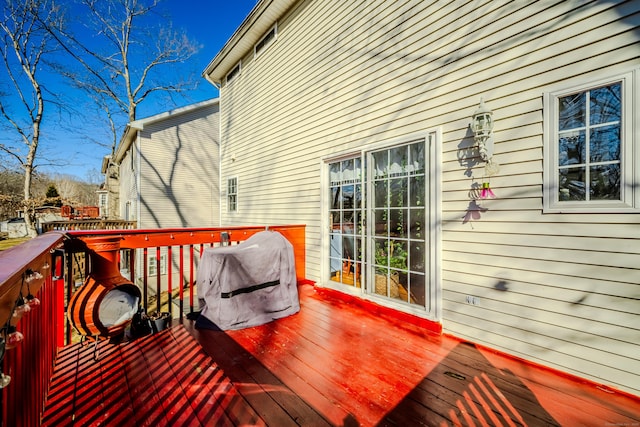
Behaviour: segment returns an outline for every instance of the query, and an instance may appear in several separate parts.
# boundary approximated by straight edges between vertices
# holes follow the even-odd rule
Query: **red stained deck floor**
[[[299,314],[258,327],[226,332],[196,329],[190,321],[157,334],[119,345],[100,343],[100,359],[94,363],[92,346],[75,345],[63,349],[58,357],[42,425],[177,426],[247,426],[251,425],[352,426],[484,425],[573,426],[640,425],[640,400],[568,378],[446,336],[432,336],[417,328],[377,316],[358,306],[317,294],[313,287],[300,287],[301,310]]]

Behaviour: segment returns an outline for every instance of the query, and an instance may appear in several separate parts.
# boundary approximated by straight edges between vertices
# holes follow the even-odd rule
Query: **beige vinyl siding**
[[[137,172],[132,166],[132,159],[135,159],[137,156],[132,155],[132,150],[137,150],[135,142],[123,158],[119,168],[119,189],[120,217],[126,220],[138,220],[137,211],[138,194],[137,189]],[[127,210],[127,203],[129,203],[129,212],[130,218],[126,218]]]
[[[223,209],[222,223],[232,225],[287,223],[307,223],[307,278],[321,280],[321,164],[324,157],[356,150],[364,145],[435,129],[442,131],[442,321],[445,332],[634,393],[640,393],[640,214],[542,214],[543,154],[543,93],[640,67],[640,5],[631,1],[615,5],[609,2],[498,2],[374,1],[358,2],[302,1],[278,21],[278,39],[256,60],[244,59],[242,73],[221,90],[222,177],[238,176],[238,212],[228,216]],[[482,95],[494,114],[495,159],[500,165],[500,173],[490,180],[498,199],[478,202],[485,210],[479,218],[465,223],[471,185],[482,181],[483,163],[469,166],[459,159],[472,140],[468,125]],[[479,305],[466,304],[466,295],[479,297]]]
[[[147,125],[140,133],[141,145],[140,172],[140,228],[195,227],[219,226],[219,173],[218,166],[219,150],[218,137],[219,133],[218,114],[218,105],[194,110]]]

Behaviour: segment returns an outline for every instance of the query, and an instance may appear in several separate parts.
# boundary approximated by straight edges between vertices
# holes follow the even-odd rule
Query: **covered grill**
[[[266,323],[298,312],[300,308],[298,296],[293,247],[289,241],[277,231],[264,231],[256,234],[238,245],[205,249],[197,275],[197,289],[201,311],[201,315],[221,329],[240,329]],[[204,324],[200,319],[198,325]]]

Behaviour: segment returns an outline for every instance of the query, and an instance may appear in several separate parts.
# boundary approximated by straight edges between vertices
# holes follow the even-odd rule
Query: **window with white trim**
[[[617,77],[576,88],[545,94],[545,181],[544,209],[549,212],[627,212],[640,210],[638,159],[640,148],[633,146],[639,143],[633,119],[633,104],[640,101],[637,91],[637,70]]]
[[[237,177],[231,177],[233,178],[228,178],[227,183],[227,204],[229,212],[237,212]]]
[[[108,205],[107,207],[108,201],[108,193],[106,192],[100,192],[98,193],[99,197],[99,206],[100,216],[102,217],[106,217],[108,213]]]
[[[148,276],[156,276],[158,273],[158,268],[157,259],[155,255],[150,255],[148,262]],[[166,254],[162,254],[160,258],[160,275],[167,275],[167,258]]]
[[[231,70],[226,76],[225,79],[226,84],[230,83],[240,72],[241,70],[241,62],[240,60]]]
[[[254,53],[256,57],[266,48],[274,42],[277,37],[277,22],[254,46]]]

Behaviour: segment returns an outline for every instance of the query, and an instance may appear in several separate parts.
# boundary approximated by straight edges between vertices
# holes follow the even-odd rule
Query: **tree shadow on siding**
[[[219,189],[217,173],[210,173],[217,170],[217,166],[208,164],[209,158],[203,159],[198,155],[199,151],[206,151],[204,144],[208,143],[204,135],[190,135],[191,141],[188,145],[180,124],[170,126],[174,132],[173,137],[168,139],[170,143],[166,144],[164,138],[160,138],[151,142],[153,144],[164,144],[159,150],[167,150],[161,155],[170,156],[172,160],[169,167],[165,169],[142,151],[141,160],[145,165],[146,176],[142,176],[145,185],[152,186],[154,196],[140,195],[141,204],[146,208],[147,213],[151,218],[152,226],[161,227],[210,226],[214,224],[195,224],[191,210],[194,205],[193,201],[199,199],[203,205],[213,208],[212,203],[215,192]],[[188,190],[198,186],[193,184],[202,181],[206,182],[211,194],[191,194]],[[160,215],[170,210],[171,214],[164,218]],[[207,129],[201,129],[197,132],[205,133]],[[211,149],[216,149],[215,142]]]
[[[162,220],[158,214],[160,203],[163,207],[172,206],[182,226],[187,224],[185,213],[181,211],[180,206],[179,199],[175,193],[173,184],[176,180],[177,170],[181,153],[184,149],[184,145],[180,133],[180,125],[175,125],[175,137],[176,147],[172,149],[170,153],[165,153],[174,157],[174,158],[168,171],[161,171],[152,159],[145,155],[143,150],[140,151],[141,163],[144,163],[146,169],[152,172],[152,176],[146,177],[141,175],[141,179],[145,180],[144,184],[151,185],[167,200],[158,200],[158,198],[153,198],[147,197],[141,192],[140,196],[141,204],[145,207],[147,214],[151,216],[153,224],[157,227],[165,227],[168,225],[162,223]],[[153,141],[150,143],[158,143],[158,141]]]

